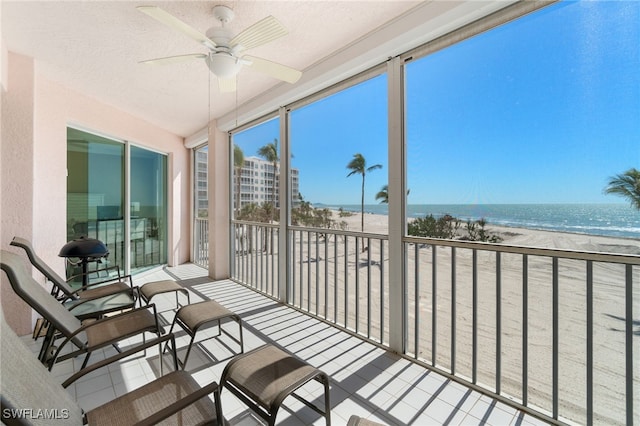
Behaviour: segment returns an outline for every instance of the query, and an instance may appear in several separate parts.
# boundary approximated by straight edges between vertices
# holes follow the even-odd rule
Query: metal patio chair
[[[135,309],[116,315],[97,320],[90,320],[83,323],[61,304],[27,273],[24,263],[19,255],[0,249],[0,268],[4,270],[15,293],[43,317],[50,324],[38,358],[51,369],[56,362],[85,354],[85,359],[81,368],[85,368],[91,354],[95,350],[111,345],[115,345],[122,340],[139,334],[145,339],[145,332],[155,333],[159,337],[162,333],[162,329],[159,325],[156,312],[155,305],[151,304],[146,307]],[[61,356],[61,351],[70,342],[76,349]],[[56,347],[54,343],[60,338],[64,338],[63,342]]]
[[[3,424],[54,424],[71,424],[112,425],[117,426],[133,424],[140,425],[151,425],[160,424],[177,425],[222,424],[223,419],[218,384],[213,381],[202,388],[190,374],[180,370],[174,371],[100,406],[85,412],[62,386],[34,358],[26,346],[6,323],[0,311],[0,347],[2,363],[2,375],[0,392],[2,409],[0,415]],[[92,365],[72,377],[74,381],[92,371],[114,361],[115,357]],[[115,356],[119,358],[129,354],[123,353]],[[213,401],[208,397],[213,394]]]
[[[74,289],[37,255],[30,241],[19,237],[14,237],[10,244],[23,249],[26,253],[32,265],[46,277],[53,285],[52,294],[77,316],[81,318],[91,317],[92,311],[101,307],[103,311],[97,311],[104,313],[116,310],[120,310],[134,307],[137,296],[137,288],[133,284],[131,276],[120,276],[119,270],[116,278],[96,282]],[[87,302],[94,301],[98,299],[102,299],[100,303],[94,304],[90,303],[86,306]]]

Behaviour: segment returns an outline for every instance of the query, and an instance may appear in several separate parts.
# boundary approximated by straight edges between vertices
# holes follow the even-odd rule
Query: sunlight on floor
[[[206,275],[205,269],[189,264],[149,273],[134,280],[138,286],[150,281],[173,279],[191,291],[191,303],[213,299],[242,317],[245,352],[270,342],[298,356],[330,376],[331,417],[333,425],[345,425],[349,417],[355,414],[368,419],[390,425],[412,424],[417,425],[541,425],[545,423],[393,354],[265,297],[229,280],[212,282]],[[89,374],[68,388],[83,409],[87,411],[146,383],[160,376],[159,351],[152,348],[145,354]],[[224,334],[217,336],[217,326],[198,331],[186,368],[201,385],[219,380],[226,362],[240,351],[238,344]],[[279,425],[324,425],[324,418],[292,397],[286,399],[277,417]],[[228,391],[222,390],[222,411],[229,424],[246,426],[263,424],[261,420]],[[167,332],[173,320],[176,300],[172,293],[153,298]],[[300,395],[323,407],[323,392],[321,384],[311,381],[299,390]],[[81,365],[81,358],[57,364],[52,372],[61,382]],[[174,330],[179,358],[183,360],[190,337],[179,328]],[[232,334],[237,333],[237,323],[228,320],[221,325]],[[92,362],[114,353],[115,349],[109,348],[91,357]],[[41,344],[25,335],[23,340],[36,352]],[[170,355],[166,352],[163,356],[165,372],[171,369]],[[138,342],[138,338],[123,342],[122,347],[127,347]]]

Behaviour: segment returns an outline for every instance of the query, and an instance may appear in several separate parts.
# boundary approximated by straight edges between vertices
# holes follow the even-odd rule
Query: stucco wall
[[[20,235],[32,239],[33,207],[32,203],[34,183],[33,169],[34,137],[33,125],[34,117],[34,65],[31,59],[20,55],[8,54],[6,67],[7,71],[5,83],[6,90],[2,97],[2,142],[0,146],[1,189],[0,194],[1,201],[0,248],[13,251],[18,251],[10,248],[9,244],[14,235]],[[3,312],[10,326],[19,334],[26,334],[31,327],[31,311],[13,292],[4,273],[0,271],[1,301]]]
[[[122,111],[48,80],[38,75],[37,65],[29,58],[9,52],[8,56],[7,90],[2,99],[2,140],[1,155],[2,179],[0,248],[11,249],[9,244],[14,234],[32,239],[35,248],[43,259],[63,275],[65,263],[56,255],[66,240],[66,129],[68,125],[130,141],[138,145],[169,154],[168,160],[169,238],[168,263],[174,265],[188,261],[190,254],[189,192],[191,181],[189,167],[189,151],[184,146],[182,138]],[[21,335],[31,330],[32,322],[30,310],[22,303],[13,303],[14,297],[2,273],[2,306],[9,323]],[[34,274],[38,280],[44,282],[40,275]]]

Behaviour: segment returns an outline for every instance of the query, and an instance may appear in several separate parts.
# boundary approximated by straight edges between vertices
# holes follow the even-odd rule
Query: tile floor
[[[214,299],[243,318],[245,352],[269,342],[301,357],[331,377],[331,419],[333,425],[345,425],[352,414],[390,425],[541,425],[546,423],[375,346],[276,302],[228,280],[211,282],[204,269],[194,265],[182,265],[149,273],[135,280],[136,285],[162,279],[174,279],[191,290],[191,304],[200,300]],[[159,375],[159,358],[157,349],[151,348],[145,356],[133,357],[87,375],[67,389],[85,410],[95,407],[154,379]],[[237,344],[223,334],[196,344],[191,353],[186,369],[202,384],[219,380],[225,364],[239,349]],[[293,398],[288,398],[278,414],[277,423],[281,425],[324,425],[324,418]],[[229,392],[222,390],[222,405],[224,416],[230,425],[260,425],[260,420]],[[168,330],[174,314],[175,298],[172,294],[158,296],[154,299]],[[82,360],[76,359],[57,364],[52,372],[61,382],[78,368]],[[303,386],[300,394],[323,406],[322,386],[315,381]],[[178,329],[176,336],[179,357],[184,357],[189,337]],[[196,341],[216,336],[217,328],[199,330]],[[114,349],[110,348],[92,356],[92,361],[114,354]],[[228,321],[222,325],[233,334],[237,334],[237,323]],[[40,343],[24,336],[24,340],[37,352]],[[120,346],[127,347],[140,340],[131,339]],[[170,362],[170,356],[165,354],[163,359]]]

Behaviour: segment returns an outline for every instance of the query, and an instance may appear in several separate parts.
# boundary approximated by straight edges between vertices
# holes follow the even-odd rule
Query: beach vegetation
[[[242,207],[236,217],[237,220],[242,220],[246,221],[259,222],[269,223],[272,219],[278,212],[274,210],[273,204],[269,202],[265,202],[260,204],[254,203],[247,204]]]
[[[607,186],[604,190],[605,194],[611,194],[620,196],[627,199],[635,209],[640,210],[640,169],[632,168],[621,174],[619,174],[610,178]]]
[[[461,222],[457,219],[449,215],[445,215],[439,218],[436,218],[431,214],[422,218],[418,218],[408,223],[408,234],[414,236],[445,239],[452,239],[456,238]]]
[[[377,169],[382,169],[382,164],[377,164],[367,167],[366,159],[364,157],[361,153],[356,153],[346,167],[351,171],[347,176],[348,177],[355,175],[362,175],[361,192],[361,232],[364,232],[364,205],[365,183],[365,177],[367,173]]]
[[[466,230],[467,234],[461,237],[462,240],[475,241],[488,242],[495,243],[499,243],[503,241],[501,237],[495,234],[491,234],[486,227],[487,223],[486,219],[482,218],[475,221],[468,220],[466,223]]]
[[[466,221],[464,229],[462,226],[463,221],[448,214],[437,218],[430,214],[424,217],[414,219],[408,223],[408,235],[430,238],[449,239],[498,243],[504,241],[500,236],[492,233],[486,228],[487,222],[484,218],[474,221],[470,220]]]
[[[292,225],[299,226],[305,226],[317,228],[334,228],[335,222],[332,218],[332,212],[327,208],[314,208],[310,202],[304,200],[302,194],[298,194],[299,201],[297,207],[291,209],[291,219]]]
[[[341,206],[338,210],[338,213],[339,217],[343,218],[344,217],[349,217],[353,216],[353,213],[350,211],[344,210]]]

